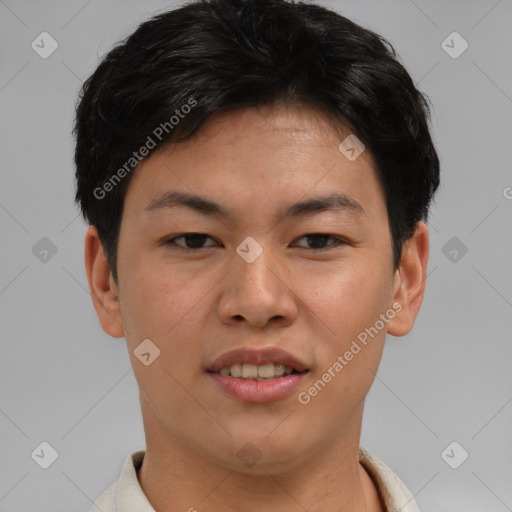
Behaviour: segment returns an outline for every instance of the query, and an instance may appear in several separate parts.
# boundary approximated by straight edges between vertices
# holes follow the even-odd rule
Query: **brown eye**
[[[207,235],[199,233],[186,233],[171,238],[164,241],[164,246],[176,246],[180,249],[187,251],[192,251],[204,248],[204,242],[206,238],[212,238]],[[175,241],[180,240],[185,241],[185,246]]]
[[[314,247],[306,247],[307,249],[314,250],[328,250],[331,248],[336,247],[344,243],[344,241],[338,238],[328,234],[307,234],[300,238],[303,239],[307,239],[308,244],[312,244]],[[329,244],[329,246],[325,247],[324,246],[330,238],[336,242],[335,244]]]

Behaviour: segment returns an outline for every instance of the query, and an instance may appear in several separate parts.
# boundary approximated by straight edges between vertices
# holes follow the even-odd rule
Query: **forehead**
[[[176,192],[181,192],[183,202],[185,196],[207,199],[218,206],[207,205],[203,201],[203,206],[224,214],[239,215],[258,212],[267,215],[271,210],[284,216],[294,203],[308,199],[331,196],[332,205],[345,203],[347,213],[355,214],[359,211],[372,216],[372,210],[384,204],[383,192],[376,176],[372,154],[366,150],[355,160],[349,160],[339,148],[340,143],[350,135],[350,130],[341,125],[336,126],[320,112],[309,109],[279,108],[249,108],[220,114],[210,119],[194,137],[184,142],[163,146],[139,165],[132,179],[125,198],[125,207],[134,208],[139,212],[154,213],[163,205],[178,204]]]

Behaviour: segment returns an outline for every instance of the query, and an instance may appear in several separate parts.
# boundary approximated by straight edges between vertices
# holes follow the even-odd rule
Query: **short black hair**
[[[403,243],[411,237],[418,221],[427,220],[430,204],[439,185],[439,161],[429,130],[430,111],[427,97],[418,90],[397,56],[393,46],[383,37],[320,5],[284,0],[197,0],[157,15],[139,25],[137,29],[105,55],[96,70],[83,84],[76,106],[76,119],[73,133],[76,139],[75,156],[77,188],[75,198],[89,224],[96,226],[108,262],[117,284],[117,249],[124,198],[131,177],[139,162],[153,153],[155,146],[189,139],[215,113],[246,107],[285,104],[313,107],[326,113],[330,119],[350,129],[369,149],[376,162],[378,178],[384,189],[393,248],[393,265],[396,270],[401,257]]]

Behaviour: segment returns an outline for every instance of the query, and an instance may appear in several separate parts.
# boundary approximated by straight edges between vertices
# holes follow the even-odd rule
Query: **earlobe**
[[[113,279],[111,271],[107,261],[105,257],[103,249],[96,227],[89,226],[85,236],[84,247],[85,265],[90,294],[100,323],[104,331],[111,336],[118,338],[124,336],[124,332],[120,312],[117,287]]]
[[[390,322],[388,328],[388,333],[394,336],[405,336],[413,327],[424,297],[429,251],[429,234],[427,225],[421,220],[416,226],[413,236],[403,244],[402,257],[394,278],[394,295],[393,300],[401,305],[401,309]]]

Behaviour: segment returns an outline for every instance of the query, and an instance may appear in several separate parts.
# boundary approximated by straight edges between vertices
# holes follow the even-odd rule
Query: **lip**
[[[230,397],[245,402],[261,403],[268,402],[273,402],[284,398],[289,395],[298,387],[302,380],[306,377],[307,373],[300,373],[292,374],[274,379],[265,381],[251,380],[246,380],[229,376],[225,376],[218,373],[209,373],[208,375],[212,378],[222,391]]]
[[[234,364],[253,364],[257,365],[272,364],[287,366],[291,367],[299,373],[308,369],[305,363],[300,360],[286,351],[278,347],[257,348],[243,347],[228,351],[223,354],[213,362],[211,366],[207,368],[207,371],[217,373],[223,368],[228,368]]]
[[[276,401],[284,398],[294,391],[309,372],[307,365],[295,356],[279,347],[254,348],[248,347],[243,347],[226,352],[216,359],[207,370],[208,374],[225,394],[232,398],[245,402],[262,403]],[[256,365],[273,364],[291,367],[296,371],[305,373],[294,373],[267,380],[256,380],[236,378],[218,373],[222,368],[228,368],[234,364],[252,364]]]

